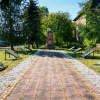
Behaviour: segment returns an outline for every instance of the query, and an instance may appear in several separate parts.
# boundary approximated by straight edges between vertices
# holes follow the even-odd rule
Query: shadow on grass
[[[80,58],[87,59],[95,59],[93,60],[97,59],[95,60],[100,59],[100,56],[94,54],[94,57],[93,54],[91,54],[85,57],[86,58],[81,57],[82,53],[78,53],[74,54],[73,52],[69,52],[67,53],[73,57],[73,58],[80,59]]]
[[[16,51],[17,54],[22,54],[27,55],[31,55],[38,51],[39,50],[34,50],[30,51],[24,51],[27,53],[25,53],[21,51]]]
[[[63,48],[55,48],[55,50],[66,50]]]

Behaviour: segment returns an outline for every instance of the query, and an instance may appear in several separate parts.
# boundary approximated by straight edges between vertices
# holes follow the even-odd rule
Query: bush
[[[89,48],[92,48],[96,46],[96,41],[90,40],[89,40],[86,38],[85,38],[83,43],[84,43],[85,46]]]

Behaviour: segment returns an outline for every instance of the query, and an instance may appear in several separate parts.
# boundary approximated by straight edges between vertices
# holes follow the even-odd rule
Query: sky
[[[80,8],[78,3],[86,2],[88,0],[38,0],[38,5],[41,6],[46,6],[51,14],[53,12],[54,13],[60,11],[64,12],[68,12],[69,13],[72,20],[77,16],[77,13],[82,9]]]

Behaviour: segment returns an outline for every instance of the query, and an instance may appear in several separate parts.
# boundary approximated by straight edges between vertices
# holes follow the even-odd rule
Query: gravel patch
[[[36,52],[36,53],[32,55],[28,58],[20,63],[11,70],[2,76],[0,76],[0,95],[1,97],[4,93],[5,95],[5,91],[6,93],[8,89],[9,91],[9,88],[15,84],[17,80],[21,77],[21,74],[22,76],[24,72],[29,68],[32,63],[33,59],[37,56],[35,55],[38,55],[39,51]]]
[[[76,66],[74,67],[81,71],[82,76],[84,76],[86,80],[93,84],[94,87],[95,85],[95,87],[99,93],[100,91],[100,75],[94,71],[88,68],[88,67],[77,60],[75,59],[71,56],[67,54],[63,51],[62,52],[66,58],[68,58],[72,63],[73,64]]]

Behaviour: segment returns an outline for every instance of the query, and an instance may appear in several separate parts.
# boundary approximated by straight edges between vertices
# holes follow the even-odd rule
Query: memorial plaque
[[[19,57],[20,59],[19,55],[11,50],[5,50],[5,60],[6,58],[6,53],[7,53],[13,56],[18,59]]]
[[[25,54],[27,54],[27,52],[25,50],[20,47],[17,48]]]
[[[74,52],[74,53],[78,52],[83,48],[78,48],[72,52]]]
[[[9,66],[4,66],[2,62],[0,62],[0,71],[6,70],[5,69]]]
[[[24,47],[27,49],[31,52],[33,52],[32,49],[28,48],[30,47]]]
[[[2,66],[4,64],[0,62],[0,66]]]
[[[68,51],[70,51],[74,49],[76,47],[74,46],[68,49]]]
[[[88,51],[81,55],[81,57],[83,57],[84,58],[92,53],[93,53],[93,57],[94,55],[94,50],[88,50]]]

